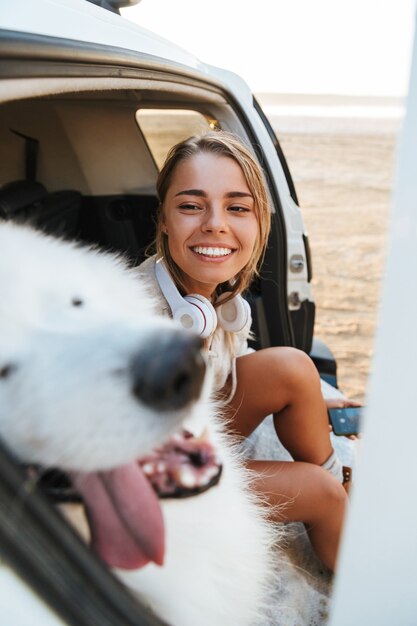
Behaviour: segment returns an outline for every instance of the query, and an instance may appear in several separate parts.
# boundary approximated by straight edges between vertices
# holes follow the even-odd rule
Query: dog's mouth
[[[161,447],[156,449],[150,454],[139,459],[139,464],[159,498],[183,498],[193,496],[203,492],[217,484],[220,478],[222,466],[216,456],[214,448],[209,439],[207,431],[197,437],[193,435],[187,430],[183,430],[180,434],[176,434]]]
[[[74,501],[82,499],[90,526],[91,546],[107,565],[123,569],[139,569],[151,561],[159,565],[163,565],[165,550],[165,536],[162,512],[158,498],[185,498],[204,492],[219,482],[222,468],[207,434],[196,437],[184,430],[181,434],[176,434],[162,446],[135,462],[107,471],[87,473],[73,472],[70,477],[55,470],[39,473],[37,481],[42,490],[56,501]]]

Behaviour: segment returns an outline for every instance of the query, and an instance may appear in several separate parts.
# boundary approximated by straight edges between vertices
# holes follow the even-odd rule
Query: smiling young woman
[[[291,347],[275,347],[249,353],[247,343],[251,322],[250,315],[245,315],[241,295],[257,273],[267,244],[270,226],[270,209],[262,171],[249,149],[233,135],[220,131],[213,131],[199,137],[192,137],[171,148],[158,179],[157,186],[160,202],[156,239],[156,255],[146,260],[139,269],[150,285],[162,314],[176,316],[178,300],[198,309],[203,316],[214,318],[205,337],[208,363],[212,367],[215,391],[223,401],[225,417],[232,433],[242,438],[247,437],[269,414],[273,414],[277,434],[295,462],[249,461],[248,465],[255,473],[254,485],[271,505],[271,516],[279,509],[280,521],[304,521],[315,551],[330,569],[334,569],[347,500],[344,488],[342,467],[331,446],[326,406],[322,396],[319,377],[311,359],[304,353]],[[232,324],[225,324],[222,310],[226,301],[238,312]],[[170,293],[174,292],[175,305],[162,285],[167,279],[170,283]],[[161,264],[165,267],[166,277],[161,278]]]
[[[186,293],[198,293],[210,299],[219,284],[226,282],[238,274],[251,258],[258,235],[258,222],[254,207],[254,201],[240,166],[230,158],[208,153],[201,153],[188,160],[179,163],[164,200],[164,210],[162,216],[162,228],[167,240],[170,257],[181,270]]]

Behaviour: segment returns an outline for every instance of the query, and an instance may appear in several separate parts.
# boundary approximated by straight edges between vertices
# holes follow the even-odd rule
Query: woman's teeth
[[[198,246],[191,249],[198,254],[206,256],[215,257],[227,256],[232,253],[232,250],[228,248],[212,247],[202,247]]]

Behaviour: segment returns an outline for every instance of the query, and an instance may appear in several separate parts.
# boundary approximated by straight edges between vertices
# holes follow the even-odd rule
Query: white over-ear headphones
[[[225,331],[238,332],[244,328],[250,319],[250,305],[239,294],[224,304],[220,305],[215,309],[209,300],[200,294],[190,294],[184,297],[179,292],[162,259],[158,259],[155,264],[155,272],[158,283],[170,307],[174,319],[179,321],[184,328],[191,330],[198,334],[203,338],[208,338],[215,330],[218,323]],[[228,294],[223,292],[217,302],[224,300]]]

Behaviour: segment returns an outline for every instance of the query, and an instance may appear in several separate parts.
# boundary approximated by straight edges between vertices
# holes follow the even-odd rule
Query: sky
[[[124,17],[132,20],[187,49],[203,61],[237,72],[244,78],[254,92],[360,95],[404,97],[407,93],[417,0],[211,0],[207,3],[196,0],[141,0],[140,5],[122,10]]]

